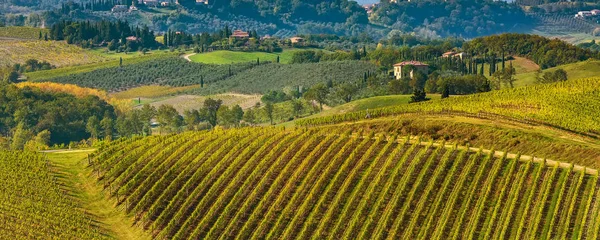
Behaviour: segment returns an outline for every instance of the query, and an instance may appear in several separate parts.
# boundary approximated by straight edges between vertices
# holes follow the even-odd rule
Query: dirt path
[[[193,61],[189,58],[192,56],[197,54],[195,53],[189,53],[191,54],[187,54],[182,57],[188,61],[188,62],[192,62]]]
[[[96,216],[96,220],[100,222],[103,228],[108,230],[111,236],[118,239],[131,239],[135,240],[142,239],[151,239],[151,237],[140,228],[133,225],[132,219],[127,216],[120,206],[115,208],[115,201],[107,197],[101,186],[98,185],[91,171],[87,166],[87,156],[89,152],[94,150],[75,150],[71,151],[65,150],[61,151],[52,151],[54,152],[45,153],[53,163],[66,177],[66,182],[69,188],[72,189],[74,195],[81,203],[82,208],[89,213]]]

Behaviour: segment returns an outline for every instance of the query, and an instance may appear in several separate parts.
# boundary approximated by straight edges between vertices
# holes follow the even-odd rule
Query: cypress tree
[[[204,82],[203,75],[201,75],[200,83],[201,87],[202,89],[204,85]]]
[[[280,56],[278,55],[277,54],[276,63],[280,63]]]
[[[39,31],[39,38],[41,41],[42,37],[42,33],[43,32]]]

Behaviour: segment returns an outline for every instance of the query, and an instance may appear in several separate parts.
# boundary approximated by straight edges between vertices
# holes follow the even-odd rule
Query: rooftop
[[[408,65],[417,66],[428,66],[430,65],[417,61],[405,61],[401,62],[393,65],[396,66],[404,66]]]

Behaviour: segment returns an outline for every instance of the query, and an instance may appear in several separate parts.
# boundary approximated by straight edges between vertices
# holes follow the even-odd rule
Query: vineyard
[[[255,63],[250,63],[226,65],[214,65],[191,63],[181,58],[175,56],[171,56],[143,61],[138,63],[99,69],[79,74],[69,75],[43,80],[53,82],[73,84],[85,87],[104,89],[112,92],[119,91],[146,85],[162,85],[178,87],[201,84],[202,79],[207,85],[245,70],[256,65]]]
[[[68,66],[54,69],[41,71],[31,72],[25,73],[25,75],[29,81],[39,81],[78,74],[87,73],[92,71],[97,70],[108,68],[112,68],[120,66],[120,62],[119,58],[109,54],[103,54],[111,60],[101,62],[72,66]],[[168,52],[158,52],[158,51],[150,54],[146,54],[142,56],[127,56],[127,58],[123,57],[122,65],[138,64],[147,61],[176,56],[176,54]],[[102,53],[94,53],[102,55]]]
[[[5,239],[106,239],[106,235],[97,227],[94,219],[79,209],[76,202],[69,197],[69,192],[63,189],[60,176],[51,171],[53,167],[40,155],[33,153],[0,151],[0,235]]]
[[[598,99],[600,95],[599,78],[588,78],[551,84],[547,84],[501,90],[484,93],[431,101],[420,103],[368,110],[318,118],[300,120],[295,123],[301,125],[321,125],[352,121],[363,120],[368,117],[372,118],[397,115],[407,113],[421,113],[425,114],[436,113],[458,113],[468,115],[482,115],[486,117],[506,117],[521,121],[544,125],[584,133],[596,134],[600,133],[600,123],[596,120],[600,119],[600,103]]]
[[[92,52],[73,45],[67,44],[66,42],[52,41],[26,40],[22,40],[0,39],[0,62],[0,66],[11,65],[18,63],[23,63],[29,59],[35,59],[41,61],[46,61],[58,67],[99,62],[106,60],[106,58]]]
[[[367,136],[341,128],[326,130],[285,130],[273,128],[247,128],[232,130],[219,130],[119,140],[103,147],[88,159],[103,188],[145,229],[158,239],[345,239],[349,238],[406,239],[582,239],[598,239],[600,204],[598,197],[598,171],[579,166],[512,154],[426,142],[409,138],[371,134]]]
[[[39,39],[40,37],[40,33],[43,35],[48,33],[47,29],[40,28],[26,27],[0,27],[0,38],[8,38],[29,39]]]
[[[292,88],[299,86],[306,88],[320,82],[325,82],[329,80],[334,82],[355,81],[362,81],[365,72],[376,72],[377,68],[375,64],[369,62],[357,61],[334,61],[330,62],[311,63],[297,64],[265,64],[248,70],[232,77],[208,86],[203,89],[197,89],[197,92],[202,94],[220,92],[231,92],[229,91],[244,93],[264,93],[269,90],[280,90],[287,87]]]

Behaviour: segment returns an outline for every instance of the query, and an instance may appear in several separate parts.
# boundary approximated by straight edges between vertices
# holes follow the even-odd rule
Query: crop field
[[[338,61],[334,62],[328,62],[297,64],[279,64],[273,63],[257,66],[243,72],[232,77],[226,78],[206,86],[202,89],[196,89],[196,93],[206,94],[210,92],[214,93],[223,92],[236,92],[249,94],[258,93],[265,93],[269,90],[280,90],[286,88],[295,89],[296,86],[309,87],[319,82],[323,83],[329,80],[337,83],[342,82],[355,82],[362,81],[365,71],[377,72],[377,68],[375,64],[369,62],[357,61]]]
[[[11,26],[9,27],[0,27],[0,38],[7,38],[28,39],[39,39],[39,35],[41,31],[42,34],[48,33],[47,29],[28,27],[15,27]]]
[[[5,239],[108,239],[97,225],[93,217],[80,210],[77,202],[70,198],[68,189],[63,188],[60,174],[53,171],[53,166],[44,158],[36,153],[0,151],[0,213],[0,236]]]
[[[418,239],[461,239],[465,238],[502,239],[597,239],[600,225],[598,218],[600,211],[598,171],[579,166],[512,154],[403,139],[370,134],[366,137],[339,127],[337,131],[297,130],[288,131],[272,128],[248,128],[235,130],[220,130],[121,140],[100,149],[92,158],[91,166],[99,176],[98,181],[135,219],[138,225],[149,231],[156,238],[182,239],[223,238],[252,239],[363,238]]]
[[[227,64],[249,62],[256,62],[258,58],[261,61],[266,61],[275,62],[278,55],[280,58],[280,62],[285,64],[291,62],[293,53],[296,51],[303,51],[300,49],[293,49],[289,50],[285,50],[280,53],[254,52],[227,51],[225,50],[209,52],[208,53],[196,54],[189,58],[194,62],[209,64]]]
[[[53,82],[73,84],[85,87],[104,89],[110,92],[116,92],[147,85],[160,85],[176,87],[180,87],[201,84],[203,80],[205,84],[210,84],[244,71],[257,65],[253,63],[244,63],[229,65],[211,65],[207,64],[191,63],[179,57],[173,56],[168,57],[159,57],[148,60],[121,66],[109,67],[101,67],[97,69],[79,74],[62,76],[45,80]]]
[[[586,78],[588,79],[571,80],[564,82],[506,89],[484,93],[444,99],[412,104],[381,108],[370,110],[368,116],[372,118],[410,113],[419,113],[428,114],[432,113],[453,112],[464,113],[472,115],[497,115],[535,124],[541,124],[586,134],[600,134],[600,103],[599,78]],[[349,113],[297,121],[296,124],[303,125],[321,125],[362,120],[367,116],[366,110]]]
[[[16,63],[23,63],[29,59],[35,59],[41,61],[46,61],[58,67],[65,66],[85,64],[105,61],[107,58],[73,45],[67,44],[66,42],[58,41],[21,40],[7,39],[0,39],[0,62],[0,66],[8,65],[12,65]]]
[[[120,65],[120,59],[117,57],[111,55],[106,57],[106,61],[94,63],[73,66],[69,66],[48,70],[25,73],[25,75],[29,81],[42,81],[55,78],[81,74],[91,72],[91,71],[117,67]],[[130,57],[123,57],[123,66],[141,63],[147,61],[165,58],[173,57],[177,54],[171,53],[166,53],[157,51],[157,52],[150,53],[145,55],[131,54],[127,55]]]

